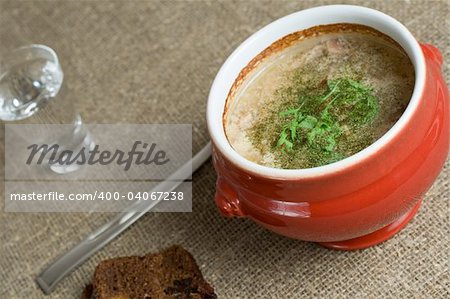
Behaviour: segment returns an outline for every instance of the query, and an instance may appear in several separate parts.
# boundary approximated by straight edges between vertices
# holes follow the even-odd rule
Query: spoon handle
[[[59,282],[92,255],[111,241],[123,231],[156,205],[160,201],[137,201],[110,221],[89,235],[77,245],[58,258],[44,270],[40,273],[36,279],[37,282],[45,294],[50,294]],[[189,179],[194,172],[211,156],[211,143],[209,143],[190,160],[164,181],[154,187],[150,192],[171,192],[181,184],[183,180]]]

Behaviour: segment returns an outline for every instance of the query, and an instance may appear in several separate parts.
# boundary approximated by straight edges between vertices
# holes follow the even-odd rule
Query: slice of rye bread
[[[170,298],[185,299],[189,298],[196,299],[213,299],[217,298],[212,287],[205,281],[192,255],[180,246],[175,245],[158,253],[141,256],[120,257],[102,261],[96,268],[92,284],[87,286],[83,293],[82,298],[91,299],[149,299]]]

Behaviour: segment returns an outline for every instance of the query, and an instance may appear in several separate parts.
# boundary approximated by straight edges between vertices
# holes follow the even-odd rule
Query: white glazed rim
[[[418,106],[425,84],[425,60],[420,45],[406,27],[393,18],[379,11],[365,7],[349,5],[330,5],[307,9],[289,15],[275,21],[264,27],[245,40],[227,59],[217,74],[210,91],[207,108],[207,119],[208,129],[213,143],[217,148],[227,159],[240,168],[251,173],[278,179],[294,179],[316,177],[343,170],[356,164],[373,155],[397,136],[411,119]],[[384,33],[398,42],[408,54],[415,69],[415,84],[412,96],[408,105],[403,114],[390,130],[369,146],[356,154],[336,162],[318,167],[302,169],[282,169],[263,166],[246,159],[234,150],[226,138],[222,120],[226,99],[230,89],[240,71],[259,53],[280,38],[290,33],[315,26],[334,23],[351,23],[367,25]],[[257,44],[265,38],[274,40],[259,45]],[[243,65],[237,72],[232,68],[237,64]],[[294,26],[299,26],[293,30],[285,29]],[[294,22],[301,22],[300,26]],[[248,52],[253,52],[254,56]]]

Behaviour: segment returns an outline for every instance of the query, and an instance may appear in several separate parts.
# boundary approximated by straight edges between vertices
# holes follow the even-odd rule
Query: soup
[[[414,68],[409,58],[400,46],[387,36],[369,27],[351,24],[336,24],[315,27],[289,35],[274,43],[255,58],[242,71],[228,95],[224,117],[224,126],[227,138],[232,147],[245,158],[261,165],[278,168],[293,169],[317,167],[341,160],[358,152],[370,145],[388,131],[402,115],[411,97],[414,85]]]

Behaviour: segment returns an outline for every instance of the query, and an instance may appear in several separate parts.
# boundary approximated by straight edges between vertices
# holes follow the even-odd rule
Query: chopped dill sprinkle
[[[260,144],[263,139],[272,140],[270,149],[281,168],[295,168],[314,167],[332,163],[363,149],[373,142],[373,136],[364,133],[364,127],[370,124],[379,113],[379,104],[371,87],[349,77],[342,77],[315,83],[311,81],[294,81],[295,85],[280,89],[277,93],[279,106],[273,107],[268,116],[258,121],[252,129],[251,135],[253,143],[262,153],[263,149]]]

